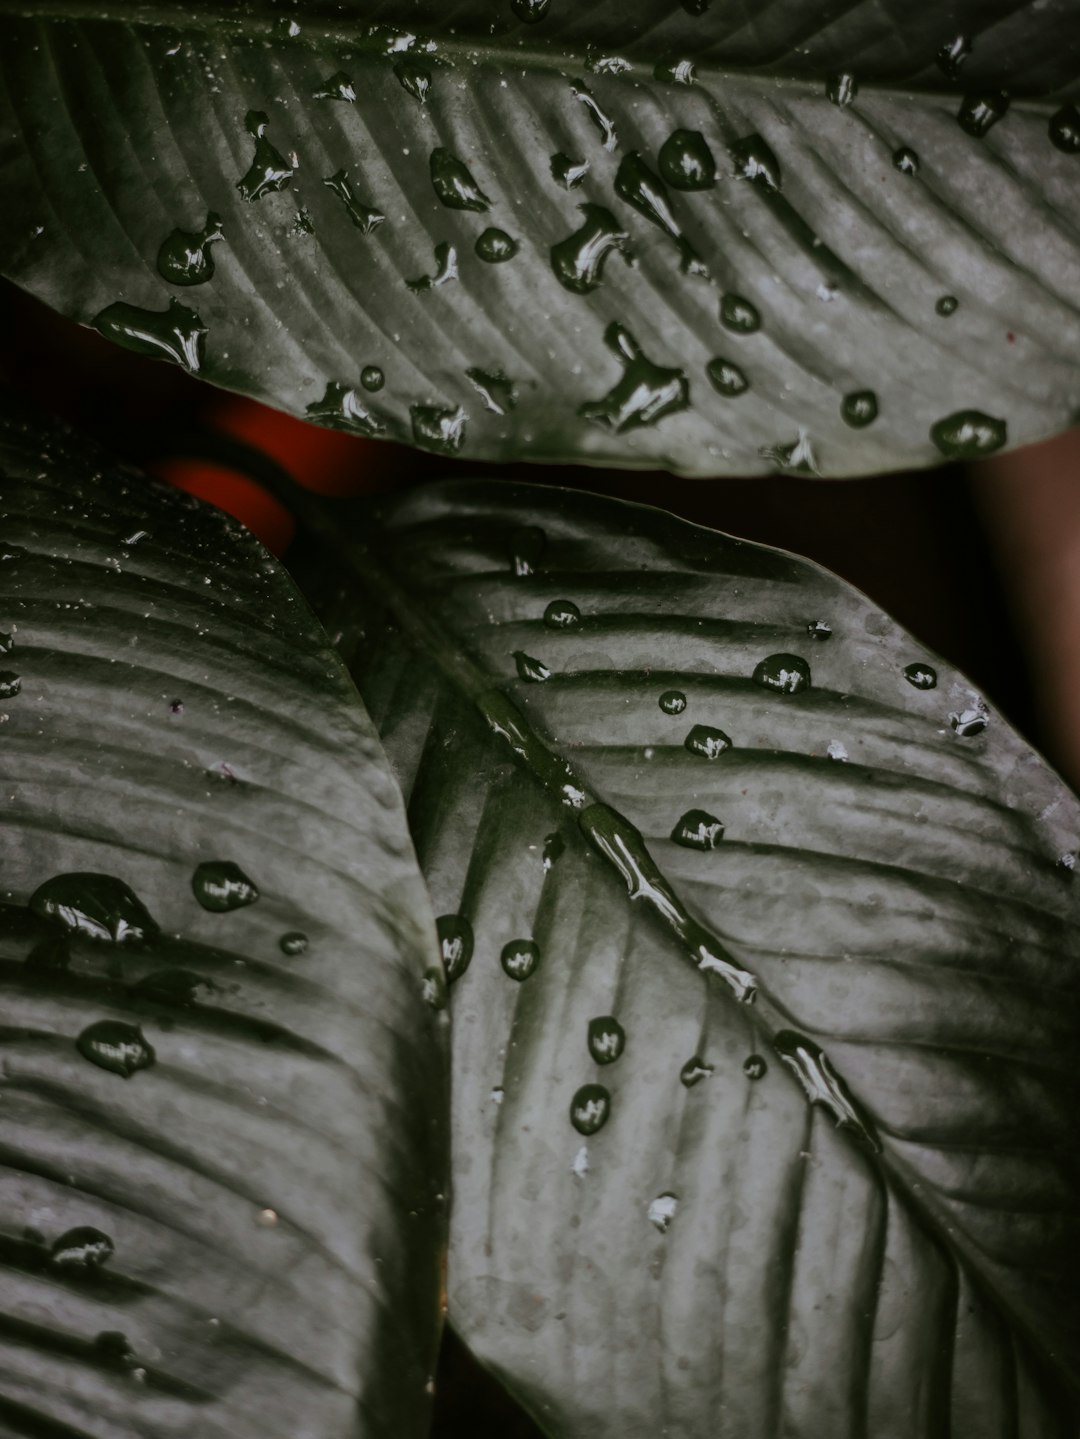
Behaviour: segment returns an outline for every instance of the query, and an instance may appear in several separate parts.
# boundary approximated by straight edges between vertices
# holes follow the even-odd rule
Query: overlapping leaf
[[[1069,424],[1077,411],[1080,116],[1072,102],[1080,20],[1069,0],[900,5],[600,3],[519,0],[498,4],[113,5],[5,0],[0,9],[0,178],[7,201],[0,227],[0,269],[53,305],[150,354],[167,355],[217,382],[331,424],[485,458],[574,458],[714,474],[778,468],[843,475],[928,462],[1033,439]]]
[[[969,686],[850,588],[811,564],[612,501],[508,484],[430,488],[354,519],[350,578],[320,601],[347,650],[408,798],[410,822],[452,970],[454,1186],[450,1264],[451,1321],[552,1435],[762,1439],[780,1435],[1066,1437],[1075,1431],[1078,1306],[1080,945],[1074,867],[1080,824],[1077,801]]]
[[[422,993],[436,941],[397,791],[366,714],[314,619],[276,563],[232,520],[114,467],[45,423],[27,422],[9,398],[0,419],[0,760],[2,812],[0,1184],[0,1427],[6,1435],[314,1439],[351,1434],[390,1439],[426,1433],[438,1319],[445,1122],[440,1021]]]

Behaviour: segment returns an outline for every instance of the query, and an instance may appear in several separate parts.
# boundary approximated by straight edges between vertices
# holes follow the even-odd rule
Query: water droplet
[[[729,736],[720,729],[710,726],[700,724],[692,727],[683,743],[689,752],[699,755],[708,760],[714,760],[733,746]]]
[[[921,690],[930,690],[935,688],[937,683],[937,674],[933,667],[923,662],[913,662],[905,666],[903,673],[908,682],[914,687]]]
[[[676,690],[669,690],[663,692],[659,697],[658,704],[663,712],[670,715],[677,715],[683,713],[687,706],[687,699],[683,692]]]
[[[0,654],[7,654],[11,652],[14,646],[13,636],[9,633],[4,632],[0,632]]]
[[[447,977],[441,968],[431,967],[425,971],[422,982],[422,997],[429,1006],[437,1011],[443,1010],[447,1003]]]
[[[750,334],[755,332],[762,326],[760,313],[754,304],[746,298],[734,293],[725,293],[721,298],[719,315],[721,322],[727,329],[740,334]]]
[[[519,243],[505,232],[497,228],[491,227],[484,230],[475,243],[475,251],[479,258],[489,263],[502,263],[513,258],[519,252]]]
[[[192,232],[176,229],[164,240],[158,252],[157,269],[164,279],[174,284],[189,286],[207,282],[213,277],[215,265],[210,246],[224,238],[221,217],[209,211],[202,231]]]
[[[624,367],[623,375],[603,399],[583,404],[578,411],[580,417],[594,421],[618,433],[638,427],[655,424],[664,417],[687,408],[689,404],[689,385],[683,370],[658,366],[645,356],[633,335],[622,325],[612,322],[605,332],[605,342],[621,361]]]
[[[761,1078],[767,1073],[767,1064],[763,1056],[756,1054],[750,1054],[743,1063],[743,1072],[753,1081]]]
[[[775,154],[761,135],[752,134],[729,146],[729,153],[734,164],[736,176],[749,180],[768,190],[779,191],[782,185],[781,165]]]
[[[439,287],[458,278],[457,250],[446,241],[435,244],[434,253],[436,268],[433,274],[405,280],[407,288],[418,293]]]
[[[512,568],[515,575],[522,577],[532,574],[539,566],[547,545],[547,536],[542,528],[534,526],[524,526],[515,530],[510,537],[509,549]]]
[[[237,189],[245,201],[253,202],[272,192],[280,191],[290,185],[294,171],[293,167],[266,137],[270,119],[263,111],[248,111],[245,121],[246,128],[255,141],[254,155],[248,171],[237,183]]]
[[[957,35],[938,50],[936,58],[937,63],[943,72],[951,79],[956,79],[963,63],[972,52],[972,44],[969,38],[963,35]]]
[[[617,142],[615,125],[602,109],[592,94],[584,85],[571,86],[571,93],[585,108],[594,125],[601,135],[603,148],[609,151],[613,150]]]
[[[607,1089],[598,1084],[588,1084],[578,1089],[570,1104],[570,1117],[573,1127],[581,1134],[591,1136],[600,1130],[609,1119],[611,1103],[610,1095]]]
[[[540,661],[528,655],[522,651],[515,651],[513,654],[519,678],[526,682],[541,683],[550,678],[551,672],[549,668]]]
[[[490,1095],[491,1101],[497,1105],[501,1105],[505,1097],[505,1090],[501,1087],[496,1087],[491,1090]]]
[[[971,92],[963,97],[957,116],[958,123],[965,132],[974,137],[981,138],[1007,113],[1010,103],[1009,98],[1003,90]]]
[[[208,911],[216,913],[227,913],[254,903],[260,898],[258,888],[237,865],[230,861],[208,861],[199,864],[194,871],[191,882],[194,895],[201,907]]]
[[[986,729],[991,717],[983,702],[979,701],[961,711],[949,713],[949,719],[953,729],[962,738],[968,738],[975,737]]]
[[[560,833],[554,832],[546,836],[543,849],[543,867],[546,873],[565,853],[566,845]]]
[[[623,158],[616,173],[614,187],[616,194],[669,237],[678,247],[680,255],[680,267],[684,273],[707,276],[707,268],[683,233],[675,217],[666,187],[660,177],[651,170],[637,151],[631,151]]]
[[[696,191],[710,188],[716,184],[716,162],[709,146],[700,132],[677,128],[663,143],[658,154],[658,167],[662,178],[675,189],[686,191]]]
[[[771,446],[760,447],[759,453],[765,459],[769,460],[784,470],[817,476],[819,472],[813,449],[812,443],[806,430],[800,429],[795,440]]]
[[[120,880],[108,875],[85,872],[73,872],[56,876],[44,882],[31,896],[28,907],[39,917],[85,939],[123,945],[138,946],[158,935],[160,929],[145,907],[129,887]]]
[[[279,1217],[276,1211],[270,1208],[263,1208],[256,1214],[256,1222],[260,1227],[267,1228],[271,1228],[276,1227]]]
[[[296,211],[293,221],[292,233],[297,236],[306,236],[315,234],[315,226],[309,211],[303,207],[299,207]]]
[[[781,1031],[773,1038],[774,1047],[782,1060],[797,1077],[810,1103],[820,1105],[833,1115],[837,1127],[851,1129],[876,1152],[881,1147],[869,1125],[856,1110],[844,1084],[824,1052],[813,1040],[792,1031]]]
[[[198,373],[202,366],[204,343],[207,329],[198,314],[173,298],[164,311],[150,311],[119,301],[111,304],[97,314],[92,324],[103,336],[127,349],[156,358],[169,358],[193,373]]]
[[[279,947],[283,954],[289,957],[296,957],[306,953],[309,943],[308,936],[300,931],[290,931],[283,934],[279,940]]]
[[[601,282],[605,260],[612,250],[618,250],[627,261],[629,234],[620,228],[614,215],[604,207],[586,202],[579,207],[584,218],[579,229],[551,247],[550,255],[553,272],[566,289],[579,294],[589,293]]]
[[[939,316],[946,317],[951,316],[957,310],[959,303],[958,299],[954,296],[950,295],[944,295],[938,299],[935,305],[936,312]]]
[[[490,371],[475,367],[466,370],[466,376],[470,383],[480,396],[486,409],[498,415],[505,415],[516,406],[517,398],[514,381],[501,370]]]
[[[850,72],[841,72],[828,76],[826,83],[826,96],[834,104],[843,108],[850,106],[853,102],[858,92],[858,83],[856,77]]]
[[[535,972],[540,960],[539,946],[534,941],[527,939],[516,939],[506,944],[502,949],[500,957],[501,966],[508,977],[519,982],[526,980]]]
[[[732,361],[719,357],[709,362],[706,368],[707,375],[714,388],[725,397],[735,397],[745,392],[749,387],[749,381],[744,371]]]
[[[1071,873],[1077,868],[1077,855],[1073,852],[1065,852],[1060,855],[1056,862],[1057,867]]]
[[[94,1271],[109,1261],[115,1252],[114,1245],[109,1236],[94,1227],[80,1226],[67,1231],[55,1241],[50,1250],[50,1262],[54,1267],[67,1271]]]
[[[906,175],[914,175],[918,173],[920,166],[919,155],[910,146],[901,146],[893,152],[892,163],[897,170]]]
[[[789,695],[797,694],[811,686],[811,674],[809,665],[803,658],[789,653],[776,653],[760,661],[753,671],[753,681],[763,687],[778,693]]]
[[[405,58],[395,64],[393,68],[394,74],[405,91],[418,101],[422,106],[425,102],[433,80],[431,70],[413,59]]]
[[[375,437],[383,431],[383,425],[377,416],[367,409],[365,402],[356,389],[337,382],[328,382],[322,399],[308,405],[304,413],[309,420],[324,426],[368,437]]]
[[[681,7],[689,14],[695,16],[701,16],[708,10],[711,0],[680,0]]]
[[[215,987],[210,980],[192,971],[180,968],[166,968],[145,976],[133,986],[132,995],[159,1004],[185,1007],[197,1003],[200,989],[211,990]]]
[[[353,103],[356,99],[356,89],[350,76],[344,70],[339,70],[322,81],[312,93],[314,99],[333,99]]]
[[[588,161],[579,161],[573,159],[561,151],[551,157],[550,166],[552,176],[557,183],[567,190],[575,188],[581,184],[590,168]]]
[[[841,413],[844,422],[852,428],[863,428],[871,424],[878,417],[878,403],[876,394],[868,389],[845,395],[842,400]]]
[[[667,1232],[677,1211],[678,1203],[677,1195],[666,1192],[651,1201],[648,1207],[648,1219],[663,1235]]]
[[[139,1071],[154,1065],[155,1052],[138,1027],[119,1021],[103,1020],[89,1026],[81,1032],[76,1041],[76,1048],[83,1057],[100,1068],[118,1074],[127,1079]]]
[[[370,392],[376,392],[384,388],[385,378],[382,369],[374,365],[369,365],[362,368],[360,377],[363,388]]]
[[[653,74],[655,79],[662,83],[683,85],[688,86],[694,84],[696,79],[696,68],[693,60],[685,57],[658,61],[654,67]]]
[[[716,848],[722,840],[725,827],[719,819],[705,811],[698,809],[693,809],[686,812],[674,826],[670,837],[672,841],[682,846],[702,851],[709,851]]]
[[[601,1016],[589,1020],[587,1040],[589,1051],[595,1062],[602,1065],[613,1063],[620,1058],[625,1048],[626,1036],[623,1028],[614,1016]]]
[[[1069,103],[1062,106],[1051,116],[1048,125],[1049,138],[1056,148],[1067,154],[1080,153],[1080,111],[1075,104]]]
[[[355,197],[346,169],[342,169],[324,179],[322,183],[340,198],[351,222],[364,234],[368,234],[385,221],[386,216],[382,212]]]
[[[453,983],[461,977],[469,966],[474,951],[474,935],[469,921],[459,914],[443,914],[436,919],[436,929],[441,949],[447,983]]]
[[[809,622],[807,628],[807,632],[810,638],[816,641],[824,642],[831,638],[833,632],[830,624],[820,620]]]
[[[489,208],[491,202],[482,191],[464,163],[444,147],[437,147],[430,155],[430,172],[432,185],[439,200],[446,206],[453,209],[482,212]]]
[[[1004,420],[994,418],[974,409],[969,409],[956,412],[937,422],[930,428],[930,438],[942,454],[949,458],[971,458],[992,453],[1003,447],[1007,440],[1007,426]]]
[[[510,7],[515,16],[523,22],[529,24],[536,23],[544,18],[549,8],[550,0],[511,0]]]
[[[410,411],[413,439],[418,446],[449,455],[457,453],[465,444],[467,414],[460,406],[454,409],[436,406],[412,405]]]
[[[847,762],[849,758],[849,754],[845,745],[841,741],[833,739],[829,742],[827,748],[827,758],[832,761],[839,762]]]
[[[554,600],[547,605],[544,612],[543,621],[548,627],[557,630],[565,630],[577,627],[581,621],[581,612],[573,602],[566,600]]]
[[[17,673],[10,671],[0,671],[0,699],[6,700],[18,695],[21,689],[21,678]]]
[[[627,73],[633,68],[631,62],[622,57],[611,55],[597,55],[586,51],[586,68],[591,73],[605,75],[618,75]]]
[[[577,1178],[582,1180],[586,1177],[589,1167],[587,1146],[582,1145],[578,1150],[571,1166],[571,1171]]]
[[[684,1063],[680,1071],[680,1082],[688,1089],[694,1087],[703,1080],[711,1076],[714,1071],[714,1066],[699,1056],[695,1056]]]

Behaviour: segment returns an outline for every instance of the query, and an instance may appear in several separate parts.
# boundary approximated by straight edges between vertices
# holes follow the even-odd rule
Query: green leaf
[[[1075,876],[1080,804],[971,686],[848,586],[809,562],[687,525],[661,512],[565,491],[469,483],[427,490],[322,527],[346,557],[352,578],[325,588],[320,604],[346,649],[408,799],[410,824],[453,966],[451,1322],[553,1436],[769,1439],[778,1435],[1074,1435],[1080,1263],[1080,936]]]
[[[95,450],[4,400],[0,416],[3,871],[0,960],[3,1005],[0,1159],[4,1167],[0,1252],[4,1273],[0,1429],[50,1439],[199,1435],[237,1439],[424,1436],[438,1325],[444,1155],[443,1021],[424,1000],[425,970],[437,963],[433,924],[392,776],[357,695],[306,605],[272,558],[226,516],[108,463]]]
[[[1080,347],[1080,114],[1072,103],[1080,14],[1068,0],[918,0],[889,15],[871,1],[824,7],[791,0],[755,5],[528,1],[396,4],[111,4],[98,0],[0,0],[0,269],[49,303],[117,340],[319,422],[484,459],[574,459],[711,474],[788,470],[842,476],[986,453],[1063,429],[1077,414],[1076,356]]]

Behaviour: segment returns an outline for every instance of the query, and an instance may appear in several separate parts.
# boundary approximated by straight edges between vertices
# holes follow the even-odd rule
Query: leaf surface
[[[452,977],[454,1162],[449,1283],[451,1321],[552,1435],[757,1439],[799,1436],[1066,1438],[1075,1432],[1080,1176],[1075,1110],[1080,1093],[1075,798],[967,683],[852,589],[813,564],[613,500],[511,484],[460,484],[425,491],[323,528],[347,555],[352,578],[324,589],[319,605],[342,640],[401,781]]]
[[[426,1435],[438,1323],[445,1135],[441,1020],[423,998],[426,969],[437,964],[434,928],[397,790],[364,708],[314,618],[276,562],[231,519],[107,462],[93,449],[5,399],[0,417],[0,685],[3,881],[0,909],[0,985],[3,989],[0,1250],[0,1430],[50,1439],[143,1439],[187,1435],[301,1439]]]
[[[37,3],[2,0],[0,83],[0,269],[51,304],[118,340],[320,422],[485,459],[574,459],[711,474],[788,470],[844,476],[985,453],[1065,428],[1078,411],[1076,356],[1080,351],[1080,114],[1073,105],[1080,16],[1068,0],[824,4],[563,3],[288,5]]]

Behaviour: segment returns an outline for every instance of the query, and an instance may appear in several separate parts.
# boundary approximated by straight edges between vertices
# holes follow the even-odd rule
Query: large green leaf
[[[1080,13],[1070,0],[920,0],[913,4],[624,0],[460,0],[456,3],[139,4],[100,0],[0,0],[0,270],[55,306],[121,341],[322,422],[485,458],[568,458],[705,473],[754,473],[777,466],[845,476],[1030,441],[1069,424],[1079,408],[1080,114],[1073,105]]]
[[[812,564],[615,501],[514,485],[465,484],[426,491],[330,525],[352,575],[322,594],[401,781],[452,973],[454,1180],[449,1279],[451,1320],[552,1435],[620,1439],[772,1439],[795,1435],[1072,1439],[1080,1342],[1080,937],[1075,865],[1080,805],[969,685],[850,588]]]
[[[271,557],[227,517],[124,471],[5,400],[0,415],[0,770],[3,794],[0,983],[2,987],[0,1431],[49,1439],[203,1436],[236,1439],[424,1436],[438,1323],[445,1135],[442,1021],[423,995],[441,974],[428,903],[408,838],[401,801],[367,715],[310,612]]]

